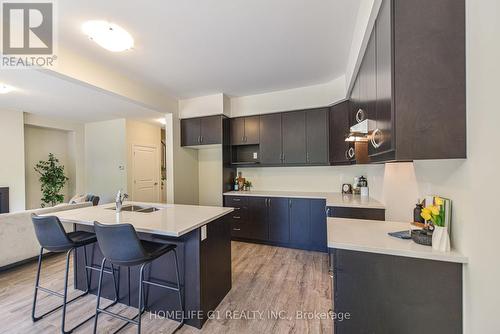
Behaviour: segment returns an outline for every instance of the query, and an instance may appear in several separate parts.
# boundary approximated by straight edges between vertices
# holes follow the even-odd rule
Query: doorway
[[[133,145],[133,192],[132,197],[134,201],[143,202],[151,202],[155,203],[159,202],[159,176],[160,174],[159,169],[160,165],[158,159],[158,148],[155,146]]]

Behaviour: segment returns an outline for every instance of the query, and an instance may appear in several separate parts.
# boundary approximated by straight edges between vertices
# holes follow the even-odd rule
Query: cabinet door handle
[[[350,149],[349,147],[348,154],[348,159],[351,159],[355,157],[355,151],[353,147],[351,147]]]
[[[309,159],[309,154],[307,151],[306,156],[306,161],[309,162],[310,158]]]
[[[372,145],[375,149],[377,149],[383,144],[382,131],[378,128],[374,130],[371,136],[370,141]]]
[[[234,231],[241,231],[241,229],[239,228],[233,228]]]
[[[203,138],[204,140],[203,136],[200,136],[200,143],[203,143]]]
[[[332,278],[333,280],[334,276],[334,271],[330,269],[328,272],[328,273],[331,279]]]
[[[357,123],[358,123],[362,122],[365,118],[365,111],[363,109],[359,109],[356,114],[355,116]]]

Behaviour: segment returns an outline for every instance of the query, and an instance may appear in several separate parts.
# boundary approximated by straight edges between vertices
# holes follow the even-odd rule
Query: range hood
[[[354,125],[350,128],[350,132],[345,141],[353,142],[360,141],[368,141],[369,139],[368,134],[375,128],[374,124],[375,125],[373,120],[366,119]]]

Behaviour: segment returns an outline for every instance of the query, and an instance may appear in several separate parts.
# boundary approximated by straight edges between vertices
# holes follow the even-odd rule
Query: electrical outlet
[[[253,152],[253,159],[258,159],[258,153],[257,152]]]

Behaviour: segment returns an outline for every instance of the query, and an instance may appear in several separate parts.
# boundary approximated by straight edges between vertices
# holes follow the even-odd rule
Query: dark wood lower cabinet
[[[225,206],[232,207],[236,209],[232,216],[232,240],[248,241],[301,249],[321,251],[326,252],[327,248],[326,215],[326,201],[321,199],[295,199],[271,197],[225,196]]]
[[[287,198],[268,198],[268,210],[269,232],[269,240],[273,242],[282,243],[290,243],[290,219],[289,202]]]
[[[423,333],[436,334],[457,334],[462,332],[462,264],[447,262],[337,249],[330,249],[333,273],[333,307],[337,320],[342,314],[343,320],[334,321],[334,334],[419,334]]]
[[[263,197],[247,197],[247,212],[246,214],[247,218],[246,224],[248,233],[247,234],[250,238],[264,241],[269,240],[269,227],[268,216],[269,216],[267,204],[267,198]]]
[[[310,211],[310,200],[304,199],[290,199],[290,215],[291,237],[291,242],[296,245],[301,246],[305,246],[310,243],[310,232],[311,226]]]
[[[341,207],[328,207],[327,210],[328,217],[340,218],[361,219],[372,220],[376,220],[385,221],[385,209],[363,208]]]

